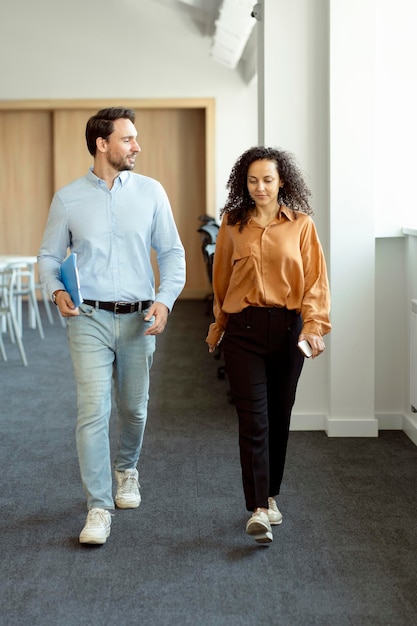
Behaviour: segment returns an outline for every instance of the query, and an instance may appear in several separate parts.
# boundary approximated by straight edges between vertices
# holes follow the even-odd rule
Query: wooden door
[[[0,111],[0,254],[37,255],[40,245],[52,195],[52,132],[51,115],[49,111]]]

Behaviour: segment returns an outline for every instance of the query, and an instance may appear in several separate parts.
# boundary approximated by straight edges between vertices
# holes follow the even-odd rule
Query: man
[[[149,377],[157,335],[163,332],[169,313],[185,282],[185,263],[184,250],[177,231],[168,198],[160,182],[132,172],[139,150],[134,111],[118,107],[101,110],[87,121],[86,132],[87,148],[94,158],[94,165],[86,175],[61,189],[54,195],[38,259],[42,285],[67,320],[68,340],[75,378],[78,407],[76,438],[81,477],[87,500],[88,513],[86,523],[79,537],[81,543],[104,544],[110,533],[111,512],[114,508],[109,438],[109,421],[111,412],[113,379],[119,426],[119,438],[114,464],[117,492],[114,500],[118,508],[137,508],[141,500],[137,469],[147,416]],[[60,267],[69,249],[76,254],[83,303],[76,309],[60,278]],[[150,255],[151,247],[156,251],[160,275],[160,285],[156,294]]]

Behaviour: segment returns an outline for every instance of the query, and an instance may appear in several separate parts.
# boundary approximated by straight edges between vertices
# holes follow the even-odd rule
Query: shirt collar
[[[279,211],[280,216],[281,214],[285,215],[285,217],[291,221],[294,221],[294,214],[293,210],[288,207],[284,205],[281,205],[280,212]]]
[[[294,211],[288,207],[284,205],[280,205],[280,209],[278,214],[270,224],[279,223],[280,218],[281,214],[285,216],[289,221],[294,221],[295,217],[294,215]],[[249,224],[253,221],[250,217]],[[255,225],[257,225],[256,223],[255,221]]]
[[[102,180],[102,179],[96,176],[93,172],[93,165],[89,170],[86,176],[89,181],[93,184],[97,186],[99,186],[104,183],[106,182]],[[127,181],[130,175],[130,171],[121,171],[115,180],[119,179],[121,185],[123,186]]]

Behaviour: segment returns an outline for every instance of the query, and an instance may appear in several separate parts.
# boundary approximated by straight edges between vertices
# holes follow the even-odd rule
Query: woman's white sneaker
[[[254,538],[256,542],[264,544],[267,543],[271,543],[273,539],[272,531],[268,516],[264,511],[257,509],[252,515],[249,519],[246,525],[246,533]]]
[[[271,525],[277,525],[282,523],[283,516],[282,515],[278,508],[275,500],[273,497],[269,497],[268,500],[268,518]]]

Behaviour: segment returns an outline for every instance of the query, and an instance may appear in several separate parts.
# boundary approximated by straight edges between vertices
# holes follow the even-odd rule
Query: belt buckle
[[[113,311],[116,315],[118,313],[118,309],[122,307],[130,305],[132,310],[132,304],[129,302],[125,301],[121,301],[119,302],[115,302],[114,305]]]

